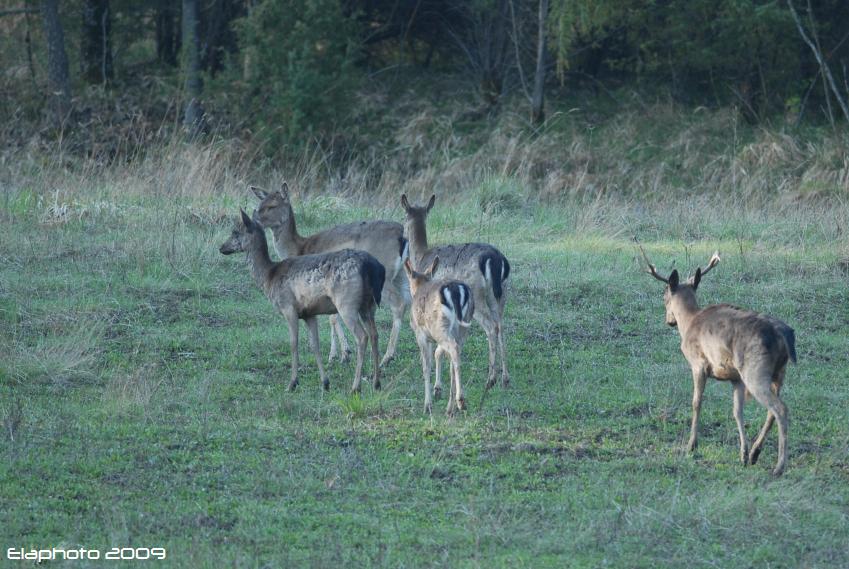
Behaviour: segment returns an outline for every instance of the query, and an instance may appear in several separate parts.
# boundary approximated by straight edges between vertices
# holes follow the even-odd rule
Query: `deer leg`
[[[509,386],[510,380],[507,364],[505,343],[503,331],[503,326],[500,318],[496,322],[496,331],[499,349],[502,368],[502,380],[501,378],[502,387],[506,388]]]
[[[761,430],[753,443],[750,452],[750,463],[754,465],[757,461],[762,450],[763,444],[775,421],[775,416],[772,412],[768,410],[766,420]],[[783,383],[785,368],[781,368],[776,374],[772,383],[771,388],[776,395],[780,395],[780,390]]]
[[[776,465],[772,473],[775,476],[780,476],[783,472],[786,466],[787,433],[789,425],[788,410],[786,406],[775,391],[771,388],[770,381],[765,378],[746,386],[758,402],[762,404],[774,417],[778,424],[779,434],[778,457]],[[768,431],[766,423],[763,431]],[[766,422],[770,423],[769,415]]]
[[[739,436],[740,450],[740,457],[744,466],[748,464],[748,444],[744,430],[743,413],[743,409],[745,401],[745,394],[746,390],[742,381],[736,381],[732,383],[733,393],[733,410],[734,418],[736,422]]]
[[[338,351],[336,335],[335,331],[334,320],[335,316],[330,316],[330,346],[328,358],[328,364],[338,357]]]
[[[774,423],[775,417],[771,411],[767,411],[767,417],[765,422],[757,437],[753,443],[750,452],[749,462],[753,465],[757,462],[766,438]]]
[[[488,378],[486,386],[487,390],[496,384],[496,354],[497,350],[496,343],[496,325],[487,312],[485,308],[478,310],[478,305],[485,306],[484,301],[479,304],[475,298],[476,305],[476,309],[474,315],[475,320],[479,322],[484,329],[487,338],[489,353],[489,365]]]
[[[313,352],[319,371],[322,387],[326,391],[328,391],[330,387],[329,381],[326,376],[320,353],[318,326],[316,317],[306,318],[305,321],[308,329],[310,346]]]
[[[431,348],[430,343],[424,333],[416,331],[416,338],[420,351],[423,376],[425,388],[425,397],[424,412],[427,414],[432,414],[432,404],[430,378],[432,364],[431,357]]]
[[[434,353],[435,357],[435,372],[436,378],[433,390],[433,396],[435,400],[441,399],[442,389],[442,384],[441,380],[442,370],[442,359],[444,352],[443,348],[438,344]]]
[[[373,373],[373,386],[378,391],[381,387],[379,359],[378,334],[375,319],[375,311],[376,307],[372,306],[368,311],[361,315],[362,320],[364,323],[368,341],[371,345]]]
[[[402,296],[394,292],[387,297],[392,315],[392,326],[386,351],[380,363],[381,366],[388,364],[395,356],[398,340],[403,319],[406,309],[406,305]]]
[[[355,310],[343,309],[338,313],[350,331],[354,334],[357,345],[357,351],[354,381],[352,387],[352,392],[359,392],[361,381],[364,356],[367,340],[367,335],[360,321],[359,315]]]
[[[337,356],[335,338],[338,337],[340,349],[338,355],[340,362],[346,362],[350,359],[351,351],[344,330],[337,315],[330,315],[331,333],[331,353],[329,360]]]
[[[699,368],[693,368],[693,381],[694,387],[692,403],[692,408],[693,412],[691,424],[691,430],[687,448],[688,452],[693,452],[697,445],[697,429],[703,393],[705,388],[706,380],[707,376],[703,369]]]
[[[287,314],[286,316],[289,329],[291,357],[291,378],[287,390],[291,392],[295,390],[298,384],[298,362],[299,324],[297,314]]]
[[[465,397],[462,388],[460,378],[460,362],[459,349],[456,343],[453,342],[448,346],[447,351],[451,360],[452,386],[453,398],[456,403],[456,408],[463,411],[466,407]]]

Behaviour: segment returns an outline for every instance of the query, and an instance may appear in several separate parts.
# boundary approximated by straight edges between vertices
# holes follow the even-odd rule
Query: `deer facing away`
[[[382,367],[395,356],[403,316],[410,301],[408,284],[401,267],[408,254],[408,246],[400,223],[385,221],[366,221],[340,225],[304,238],[298,232],[286,182],[278,192],[268,192],[254,187],[250,188],[260,200],[257,210],[257,218],[263,226],[271,229],[274,237],[274,246],[282,259],[300,255],[326,253],[347,248],[366,251],[375,257],[385,268],[386,278],[383,294],[391,310],[393,322],[386,351],[381,362]],[[335,316],[331,316],[331,344],[329,360],[337,356],[336,340],[338,336],[341,351],[340,359],[345,360],[349,351],[344,331]]]
[[[733,390],[733,412],[739,435],[741,461],[744,465],[756,463],[766,438],[774,422],[778,422],[779,436],[778,457],[773,476],[782,475],[786,465],[788,421],[788,408],[779,397],[788,360],[796,361],[795,332],[785,323],[772,317],[726,304],[713,305],[699,309],[695,294],[702,277],[715,267],[721,258],[715,253],[705,270],[697,269],[695,275],[685,282],[680,282],[678,273],[675,269],[667,279],[659,275],[640,246],[649,274],[666,284],[664,296],[667,324],[678,328],[681,338],[681,349],[692,370],[694,388],[692,404],[693,412],[688,450],[693,452],[697,443],[697,427],[704,388],[708,377],[731,382]],[[751,395],[768,410],[767,419],[750,449],[744,430],[743,408],[747,395]]]
[[[307,323],[311,347],[317,362],[323,389],[328,390],[329,386],[320,355],[316,315],[339,314],[357,340],[357,358],[352,391],[359,391],[365,350],[371,341],[373,366],[373,384],[376,390],[380,388],[377,341],[378,335],[374,318],[376,307],[380,303],[385,275],[383,266],[368,253],[349,249],[321,255],[305,255],[288,259],[275,263],[270,260],[264,229],[256,219],[252,219],[240,210],[241,217],[230,237],[220,248],[221,253],[227,255],[239,252],[246,252],[251,274],[259,287],[274,306],[286,319],[289,327],[291,350],[291,379],[287,389],[293,390],[297,387],[299,318]]]
[[[429,248],[426,227],[426,218],[436,201],[433,195],[425,207],[412,206],[405,195],[401,195],[401,203],[406,213],[405,231],[409,240],[410,256],[414,268],[420,269],[427,266],[438,256],[440,260],[438,278],[456,280],[466,284],[471,290],[475,304],[474,319],[481,324],[486,334],[489,348],[489,368],[487,389],[496,382],[496,351],[500,352],[502,372],[502,385],[506,387],[509,383],[503,327],[502,322],[506,299],[504,284],[510,273],[510,265],[505,256],[493,246],[481,243],[470,243]]]
[[[406,260],[404,266],[409,280],[413,298],[411,310],[411,323],[420,350],[425,388],[425,412],[429,414],[432,410],[430,375],[435,359],[436,379],[433,392],[438,396],[441,391],[441,359],[444,353],[449,355],[451,366],[449,398],[446,413],[453,413],[455,403],[458,410],[465,409],[465,399],[460,379],[460,355],[475,309],[474,301],[470,288],[462,282],[444,279],[434,280],[432,277],[439,263],[439,257],[435,257],[428,269],[421,273],[414,270],[410,261]],[[436,351],[432,356],[432,342],[436,343]]]

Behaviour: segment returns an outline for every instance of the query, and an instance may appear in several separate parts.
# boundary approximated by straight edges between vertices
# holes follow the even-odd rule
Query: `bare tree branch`
[[[809,46],[821,68],[824,75],[828,81],[832,91],[840,106],[846,120],[849,121],[849,107],[837,86],[830,70],[820,51],[810,38],[805,30],[801,20],[791,0],[787,0],[787,3],[800,34],[804,42]]]

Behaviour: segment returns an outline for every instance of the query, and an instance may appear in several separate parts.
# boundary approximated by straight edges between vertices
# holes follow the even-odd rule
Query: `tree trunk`
[[[48,47],[48,99],[52,112],[55,125],[58,129],[67,117],[71,107],[71,95],[67,55],[65,50],[64,35],[58,11],[58,0],[42,0],[42,12],[45,31]]]
[[[156,26],[156,42],[157,58],[159,62],[172,66],[177,66],[177,54],[180,48],[180,38],[177,32],[178,25],[179,7],[171,0],[159,0],[156,12],[155,20]]]
[[[109,5],[109,0],[84,0],[82,11],[81,64],[82,75],[90,83],[105,83],[113,78],[113,69],[111,47],[111,11]]]
[[[197,0],[183,0],[182,29],[182,35],[183,65],[185,77],[185,91],[187,99],[183,124],[189,131],[191,137],[198,135],[203,127],[203,109],[200,102],[202,90],[202,82],[200,71],[199,37],[198,32],[198,11]]]
[[[546,66],[545,57],[546,53],[545,44],[545,27],[549,6],[549,0],[540,0],[539,5],[538,30],[537,53],[537,60],[532,97],[532,122],[537,125],[544,123],[544,90],[546,70]]]

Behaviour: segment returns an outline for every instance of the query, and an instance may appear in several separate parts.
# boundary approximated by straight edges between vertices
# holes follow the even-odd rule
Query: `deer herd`
[[[260,203],[250,217],[242,210],[231,235],[219,250],[225,255],[244,251],[254,281],[289,325],[291,353],[290,391],[297,388],[299,320],[305,320],[324,391],[330,387],[322,362],[316,316],[330,315],[331,331],[330,359],[348,360],[350,352],[340,319],[356,339],[356,361],[352,392],[359,392],[366,350],[370,344],[373,389],[380,389],[380,369],[394,358],[405,312],[410,307],[412,328],[419,348],[425,388],[425,413],[432,413],[432,400],[441,397],[441,357],[448,355],[450,366],[447,414],[467,408],[460,374],[462,349],[474,319],[483,327],[489,347],[487,390],[497,382],[499,362],[502,386],[509,386],[503,318],[511,265],[498,249],[484,242],[429,246],[426,220],[435,203],[435,195],[423,206],[412,205],[405,194],[399,200],[405,213],[404,223],[376,220],[339,225],[307,237],[299,235],[286,183],[274,193],[251,187]],[[682,353],[691,367],[693,380],[692,418],[688,450],[695,450],[702,397],[708,377],[730,382],[733,390],[733,413],[739,435],[741,463],[755,465],[773,423],[778,422],[778,459],[772,474],[782,475],[787,461],[788,409],[779,396],[788,361],[796,362],[794,330],[776,318],[727,304],[699,307],[695,295],[702,278],[721,261],[716,252],[704,270],[698,267],[692,277],[683,282],[676,269],[667,277],[661,276],[637,242],[649,274],[665,284],[664,297],[667,324],[679,330]],[[743,425],[743,405],[752,396],[767,409],[767,419],[750,447]],[[385,354],[380,360],[375,312],[384,299],[392,314],[392,326]],[[280,263],[271,261],[265,231],[270,228]],[[430,380],[432,370],[436,375],[432,389]]]

